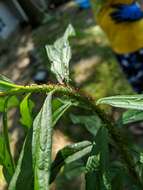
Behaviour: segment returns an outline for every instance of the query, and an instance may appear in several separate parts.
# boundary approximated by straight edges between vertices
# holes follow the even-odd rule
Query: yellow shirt
[[[110,15],[114,10],[111,6],[111,5],[119,3],[125,4],[129,4],[133,2],[133,0],[104,0],[107,1],[101,8],[97,16],[97,22],[101,27],[107,35],[108,38],[110,42],[112,48],[115,52],[119,54],[130,53],[135,51],[141,48],[143,48],[143,19],[141,20],[130,23],[115,23],[110,16]]]

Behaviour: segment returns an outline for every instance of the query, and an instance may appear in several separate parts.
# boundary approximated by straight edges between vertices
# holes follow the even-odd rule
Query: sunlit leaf
[[[69,145],[64,148],[58,152],[56,157],[53,163],[52,162],[51,174],[51,178],[50,182],[54,182],[53,181],[57,175],[63,165],[67,164],[67,165],[77,160],[78,160],[88,154],[89,154],[92,148],[92,143],[88,141],[85,141],[81,142]]]
[[[3,167],[3,170],[6,181],[9,183],[10,180],[13,174],[13,169],[11,165],[11,162],[8,151],[7,150],[6,144],[4,139],[3,136],[0,136],[0,165],[4,166]]]
[[[123,124],[127,124],[135,122],[138,122],[143,120],[143,111],[133,110],[129,110],[127,111],[123,114],[122,119]]]
[[[28,95],[26,95],[24,99],[22,101],[20,105],[21,120],[20,118],[20,120],[23,125],[29,128],[32,126],[33,121],[32,112],[34,105],[34,103],[29,99],[30,95],[29,93]]]
[[[86,170],[87,174],[89,172],[94,172],[98,170],[99,170],[100,162],[100,154],[95,155],[89,156],[86,166]]]
[[[99,174],[98,170],[99,172],[100,160],[100,155],[96,147],[98,145],[94,144],[93,145],[93,146],[87,161],[86,166],[86,173],[85,177],[86,181],[86,190],[93,190],[97,188],[101,189],[100,188],[100,183],[98,179],[99,179]],[[94,180],[94,184],[93,182]]]
[[[10,83],[12,83],[14,82],[5,76],[0,74],[0,80],[3,81]]]
[[[64,35],[53,44],[55,45],[47,45],[46,48],[48,56],[51,62],[51,71],[55,74],[57,79],[59,83],[69,82],[69,64],[71,57],[71,50],[68,39],[70,36],[74,36],[75,34],[74,27],[73,29],[72,25],[69,25]]]
[[[4,140],[3,144],[4,156],[3,171],[5,178],[7,180],[8,184],[11,179],[14,173],[15,169],[14,163],[11,152],[9,139],[8,128],[8,116],[7,118],[8,105],[9,97],[7,97],[4,104],[4,109],[2,117],[3,128],[2,132],[2,136]]]
[[[60,99],[53,101],[52,104],[55,108],[56,107],[53,111],[52,120],[53,121],[52,124],[54,127],[58,121],[67,110],[72,106],[76,106],[78,105],[77,102],[69,100],[64,101],[61,99]],[[56,104],[58,105],[55,105]]]
[[[15,88],[19,86],[17,85],[16,85],[9,79],[2,75],[0,75],[0,91],[2,92],[10,90],[13,88]]]
[[[111,185],[109,173],[109,159],[108,140],[108,134],[107,129],[102,127],[98,132],[98,133],[95,139],[96,144],[94,144],[86,165],[86,172],[87,170],[86,179],[86,190],[95,190],[96,188],[100,189],[111,190]],[[91,182],[94,181],[94,183]]]
[[[15,107],[19,106],[19,101],[17,97],[15,96],[11,96],[9,99],[7,107],[9,109],[13,107]],[[6,102],[7,97],[0,97],[0,112],[3,112],[4,110],[5,100]]]
[[[98,131],[101,126],[101,120],[95,115],[87,115],[89,116],[85,115],[83,116],[70,114],[70,117],[73,123],[76,124],[80,124],[84,125],[89,132],[95,136],[96,136],[96,135]]]
[[[143,95],[131,95],[127,96],[118,96],[108,97],[100,99],[97,101],[97,105],[102,104],[106,104],[116,107],[124,108],[129,109],[139,110],[143,110]]]
[[[74,178],[75,180],[75,177],[79,177],[81,174],[85,173],[85,162],[83,158],[85,157],[82,158],[68,164],[64,165],[63,171],[62,169],[61,171],[63,175],[64,173],[64,177],[65,175],[67,179],[72,179]]]
[[[16,189],[25,190],[32,190],[34,185],[33,182],[34,184],[33,164],[32,166],[32,127],[29,131],[22,148],[17,165],[16,169],[11,181],[8,189],[11,190],[18,190]]]
[[[140,163],[142,163],[143,165],[143,152],[141,152],[140,155]]]
[[[33,124],[33,128],[32,147],[33,162],[34,174],[34,189],[37,190],[49,190],[50,171],[51,167],[51,158],[52,138],[52,130],[53,132],[52,123],[52,92],[50,92],[47,97],[41,110],[35,119]]]

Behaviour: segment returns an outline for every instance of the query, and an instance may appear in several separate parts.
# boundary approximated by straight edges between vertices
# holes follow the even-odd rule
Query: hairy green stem
[[[142,190],[143,188],[143,183],[139,176],[137,171],[136,170],[135,164],[133,156],[129,152],[127,144],[125,143],[124,136],[118,128],[116,128],[115,124],[110,121],[107,115],[98,107],[97,107],[92,99],[82,94],[77,90],[67,86],[59,85],[54,85],[51,84],[47,85],[39,85],[23,86],[19,86],[18,88],[5,92],[0,92],[0,96],[13,95],[17,95],[23,93],[47,93],[53,90],[55,90],[55,93],[59,95],[66,95],[76,100],[81,104],[85,106],[89,109],[95,112],[101,119],[115,143],[122,158],[125,164],[129,174],[137,185],[141,187]]]

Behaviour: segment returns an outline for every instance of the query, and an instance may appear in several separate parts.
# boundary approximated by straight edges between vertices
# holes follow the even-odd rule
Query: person
[[[117,58],[129,82],[137,93],[141,93],[143,90],[143,12],[141,6],[136,2],[138,1],[130,0],[105,0],[105,3],[102,3],[100,10],[97,15],[97,22],[101,27],[107,35],[109,39],[111,46],[111,47]]]

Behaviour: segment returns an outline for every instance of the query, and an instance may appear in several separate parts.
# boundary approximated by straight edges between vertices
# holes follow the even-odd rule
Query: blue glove
[[[123,4],[117,4],[112,6],[112,7],[118,9],[116,10],[112,13],[110,15],[114,21],[118,23],[119,22],[130,22],[139,20],[143,18],[143,13],[139,4],[135,3],[133,3],[129,5],[125,4],[127,5]]]

